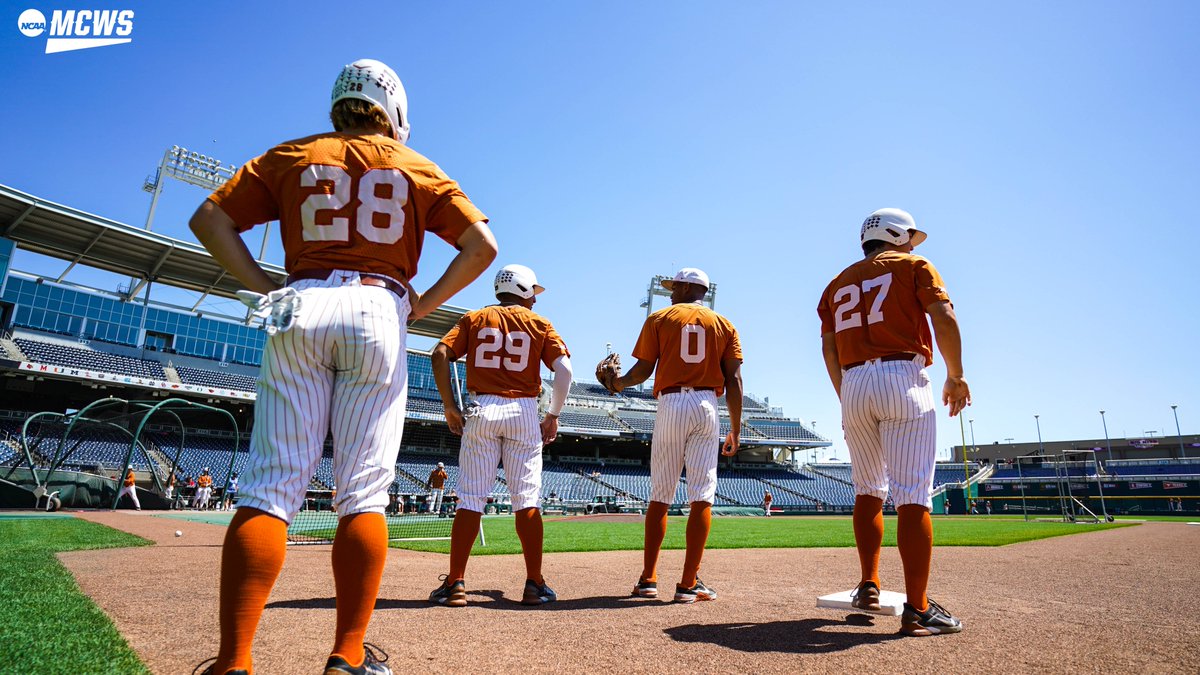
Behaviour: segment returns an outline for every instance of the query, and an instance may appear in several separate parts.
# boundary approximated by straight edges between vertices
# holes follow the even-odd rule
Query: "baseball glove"
[[[597,381],[611,393],[618,393],[614,386],[614,382],[621,374],[620,356],[616,353],[610,353],[597,364],[595,372]]]

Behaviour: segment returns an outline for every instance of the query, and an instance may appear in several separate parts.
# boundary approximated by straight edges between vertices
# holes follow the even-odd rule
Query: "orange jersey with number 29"
[[[458,357],[465,357],[467,364],[467,389],[476,394],[492,394],[512,398],[537,397],[541,389],[540,365],[544,362],[550,368],[562,356],[570,356],[562,339],[549,321],[531,310],[519,305],[495,305],[466,313],[441,341]]]

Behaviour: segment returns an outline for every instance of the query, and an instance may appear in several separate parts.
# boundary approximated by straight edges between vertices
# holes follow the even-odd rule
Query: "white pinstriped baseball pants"
[[[873,360],[843,372],[841,395],[843,428],[851,459],[852,479],[856,495],[869,495],[885,500],[890,488],[895,506],[917,504],[932,508],[931,491],[936,458],[936,422],[935,403],[930,379],[924,368],[915,361],[883,361]]]
[[[712,503],[715,497],[719,446],[719,429],[716,394],[710,390],[696,390],[686,386],[679,392],[659,395],[651,448],[651,501],[673,504],[681,472],[686,469],[688,503],[699,501]]]
[[[301,303],[292,328],[268,338],[259,377],[249,461],[243,477],[238,506],[259,509],[289,522],[300,506],[328,435],[332,432],[334,446],[333,467],[339,516],[368,512],[383,513],[388,503],[387,489],[392,483],[403,430],[407,389],[406,322],[410,309],[409,301],[384,288],[359,285],[357,273],[337,271],[325,280],[301,280],[291,285],[299,291]]]
[[[536,398],[509,398],[493,395],[480,395],[473,398],[481,407],[480,413],[465,420],[460,453],[459,508],[482,513],[497,476],[497,468],[502,462],[512,501],[513,512],[539,506],[542,475],[542,442]]]

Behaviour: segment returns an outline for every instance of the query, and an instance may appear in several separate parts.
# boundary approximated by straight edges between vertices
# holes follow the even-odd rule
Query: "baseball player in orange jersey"
[[[197,487],[195,504],[195,508],[199,510],[208,510],[211,497],[213,481],[208,468],[204,468],[197,480]]]
[[[614,380],[613,388],[617,391],[643,382],[655,373],[654,395],[659,398],[651,448],[651,497],[645,520],[644,568],[632,594],[639,597],[657,597],[657,563],[667,525],[667,507],[673,502],[681,471],[686,468],[688,500],[691,506],[686,535],[686,557],[681,581],[676,587],[674,601],[684,603],[717,599],[717,592],[697,578],[711,524],[711,506],[715,497],[718,457],[716,443],[719,437],[718,399],[726,389],[731,427],[720,453],[732,457],[739,448],[743,389],[740,371],[743,356],[737,331],[727,319],[701,304],[710,282],[702,270],[687,267],[662,284],[671,292],[672,305],[649,315],[632,353],[638,361],[622,376]]]
[[[445,470],[443,462],[438,462],[436,467],[431,472],[428,479],[428,485],[430,492],[428,499],[428,513],[437,513],[441,505],[444,492],[444,485],[448,475]]]
[[[847,267],[826,288],[817,307],[822,326],[822,350],[828,372],[842,405],[842,422],[851,459],[856,496],[853,521],[862,577],[854,593],[853,605],[862,609],[879,610],[879,560],[884,528],[882,508],[889,491],[898,511],[897,537],[903,568],[907,598],[901,620],[901,632],[915,636],[960,632],[962,623],[926,596],[932,555],[931,492],[936,456],[936,414],[931,382],[925,369],[934,362],[928,315],[948,372],[941,397],[953,417],[970,403],[970,390],[963,376],[960,335],[954,311],[940,274],[928,260],[911,253],[926,237],[907,212],[897,209],[882,209],[871,214],[863,224],[860,235],[864,259]]]
[[[437,165],[405,146],[410,129],[404,88],[393,70],[379,61],[361,60],[345,67],[334,84],[330,116],[335,131],[282,143],[241,167],[233,178],[202,204],[191,220],[192,230],[220,264],[257,296],[246,299],[268,323],[268,338],[262,361],[248,468],[244,471],[237,513],[228,528],[222,555],[220,601],[221,649],[208,673],[252,672],[251,645],[260,616],[285,558],[287,525],[301,503],[327,434],[332,433],[339,520],[332,553],[336,598],[336,632],[325,673],[390,673],[381,656],[365,648],[363,640],[376,599],[387,552],[386,508],[403,426],[407,383],[406,324],[431,312],[477,277],[494,259],[497,247],[483,215]],[[289,286],[280,290],[258,265],[238,234],[256,225],[279,219]],[[411,288],[426,231],[459,249],[443,275],[420,297]]]
[[[466,313],[436,347],[432,356],[433,374],[444,404],[445,414],[450,431],[463,436],[459,457],[458,502],[452,530],[449,572],[430,596],[430,602],[454,607],[466,605],[465,570],[487,497],[495,481],[498,464],[503,464],[526,568],[522,604],[539,605],[558,599],[542,575],[543,527],[539,506],[542,472],[542,447],[557,438],[558,416],[569,392],[572,375],[568,349],[550,322],[531,310],[542,290],[532,270],[519,264],[502,267],[495,279],[495,292],[500,304]],[[462,356],[467,360],[466,387],[470,396],[465,413],[460,409],[451,387],[450,364]],[[543,363],[554,371],[551,402],[543,421],[538,421],[538,397],[541,390],[540,368]]]
[[[123,481],[123,485],[119,491],[117,502],[119,503],[121,497],[125,495],[129,495],[136,509],[140,511],[140,503],[136,494],[136,490],[135,486],[136,480],[134,471],[129,469]]]

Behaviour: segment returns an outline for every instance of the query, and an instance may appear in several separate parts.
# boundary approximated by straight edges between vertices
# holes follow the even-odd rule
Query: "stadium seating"
[[[212,370],[176,365],[175,369],[184,384],[217,387],[246,391],[255,391],[256,385],[256,377],[235,373],[221,372]]]
[[[630,429],[603,412],[574,407],[564,407],[559,417],[559,425],[564,428],[613,434],[630,431]]]
[[[123,356],[102,351],[78,347],[70,347],[58,344],[22,338],[14,338],[16,343],[30,360],[34,362],[127,375],[141,378],[163,380],[168,379],[160,362]]]

